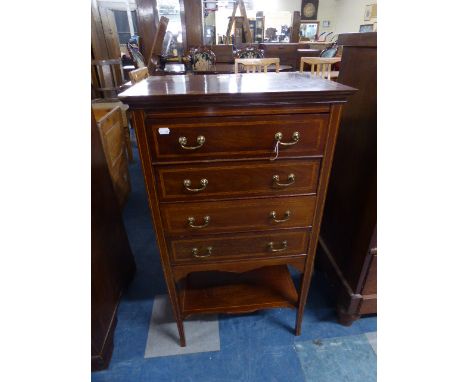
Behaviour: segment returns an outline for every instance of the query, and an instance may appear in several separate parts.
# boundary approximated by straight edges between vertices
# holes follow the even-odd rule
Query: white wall
[[[376,4],[378,0],[319,0],[318,19],[321,23],[320,24],[319,33],[326,32],[332,32],[335,34],[350,32],[359,32],[359,26],[363,24],[372,24],[378,20],[373,18],[369,21],[364,21],[365,6],[371,4]],[[323,26],[324,19],[330,21],[330,25],[328,28]]]

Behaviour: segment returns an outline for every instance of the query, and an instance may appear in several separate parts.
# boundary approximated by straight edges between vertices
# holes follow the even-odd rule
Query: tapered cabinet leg
[[[184,329],[183,322],[182,318],[178,318],[177,321],[178,333],[179,331],[180,345],[181,347],[185,347],[186,346],[186,342]]]
[[[179,335],[180,343],[181,348],[186,346],[186,341],[183,323],[183,317],[181,311],[180,302],[177,287],[175,281],[169,276],[166,280],[168,291],[169,296],[173,311],[174,317],[176,322]]]
[[[304,273],[301,278],[300,288],[299,301],[296,318],[295,336],[301,336],[301,328],[303,316],[304,311],[310,285],[312,274],[312,269]]]

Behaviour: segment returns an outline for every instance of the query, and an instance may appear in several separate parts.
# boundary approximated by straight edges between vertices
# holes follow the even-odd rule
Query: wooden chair
[[[130,72],[129,73],[130,79],[132,84],[135,84],[140,81],[148,77],[149,76],[148,69],[147,67],[141,67],[143,68],[136,69]]]
[[[207,71],[211,70],[215,67],[216,61],[216,56],[213,51],[206,47],[201,47],[199,48],[192,48],[190,51],[190,59],[192,66],[192,71]]]
[[[341,61],[341,57],[328,58],[318,57],[301,57],[300,68],[300,72],[304,72],[304,64],[307,64],[311,65],[311,72],[313,75],[329,79],[338,77],[338,72],[331,72],[332,65],[336,63]]]
[[[276,72],[279,73],[280,62],[279,58],[263,58],[249,59],[245,59],[235,58],[235,73],[237,74],[239,71],[239,64],[241,64],[245,69],[247,73],[261,72],[263,70],[266,74],[269,66],[274,64],[276,68]]]
[[[235,58],[244,59],[257,59],[264,58],[264,50],[259,48],[255,46],[249,46],[239,49],[237,49],[235,53]]]
[[[124,77],[120,58],[115,59],[95,60],[91,60],[92,68],[91,72],[92,76],[92,89],[95,93],[95,97],[102,98],[106,100],[118,101],[117,94],[122,90],[122,86],[124,82]]]

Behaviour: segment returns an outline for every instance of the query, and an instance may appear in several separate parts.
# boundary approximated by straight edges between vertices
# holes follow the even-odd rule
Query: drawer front
[[[185,118],[177,119],[177,123],[172,120],[159,119],[147,122],[149,130],[149,136],[152,141],[150,145],[154,162],[163,162],[196,161],[209,159],[246,158],[268,158],[272,156],[276,141],[276,133],[282,133],[281,143],[294,143],[290,145],[280,145],[279,157],[304,157],[321,155],[324,149],[328,124],[328,114],[294,114],[286,115],[210,118]],[[298,139],[294,140],[294,133],[298,133]]]
[[[221,233],[288,228],[310,227],[314,216],[316,200],[316,196],[301,196],[297,197],[289,197],[265,199],[238,200],[194,203],[178,203],[162,204],[160,208],[164,226],[168,235],[200,235],[214,233]]]
[[[229,165],[198,165],[194,167],[179,166],[167,168],[156,168],[158,190],[161,201],[174,201],[178,200],[185,201],[215,198],[245,197],[257,196],[305,194],[312,194],[316,193],[320,164],[320,160],[287,160],[282,161]]]
[[[171,252],[172,261],[175,263],[200,262],[240,259],[249,259],[284,256],[297,256],[307,254],[309,234],[308,230],[294,231],[286,231],[267,233],[262,232],[247,234],[241,234],[226,236],[203,237],[203,238],[170,241],[169,247]]]

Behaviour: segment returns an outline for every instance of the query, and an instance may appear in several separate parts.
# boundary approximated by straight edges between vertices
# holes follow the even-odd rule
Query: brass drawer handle
[[[284,218],[282,219],[277,219],[276,211],[271,211],[270,214],[270,218],[276,223],[282,223],[287,221],[290,219],[291,213],[288,209],[284,214]]]
[[[196,247],[192,248],[192,255],[197,258],[204,258],[209,257],[212,253],[213,247],[210,246],[206,248],[206,254],[202,255],[199,255],[199,249]]]
[[[275,135],[275,139],[277,140],[280,145],[285,146],[290,146],[298,143],[300,138],[300,135],[297,131],[293,133],[292,138],[292,142],[282,142],[283,135],[281,132],[277,132]]]
[[[201,178],[200,183],[202,187],[198,188],[190,188],[191,186],[191,182],[189,179],[185,179],[183,182],[185,189],[191,192],[199,192],[205,189],[208,183],[208,180],[206,179],[202,179]]]
[[[287,249],[287,241],[285,240],[283,241],[282,242],[282,247],[280,248],[274,248],[274,244],[273,242],[269,242],[268,245],[269,251],[272,252],[279,252],[283,251]]]
[[[279,175],[274,175],[273,178],[273,184],[276,186],[283,187],[287,187],[291,185],[295,182],[295,175],[292,173],[288,175],[288,179],[289,183],[279,183],[280,179]]]
[[[187,219],[189,227],[192,228],[199,229],[204,228],[208,226],[210,222],[210,215],[209,217],[208,215],[203,217],[204,224],[202,225],[195,225],[195,218],[193,217],[188,217]]]
[[[198,146],[186,146],[187,142],[187,138],[183,136],[179,137],[179,143],[182,148],[188,150],[195,150],[202,147],[205,142],[205,137],[201,135],[197,137],[197,140]]]

